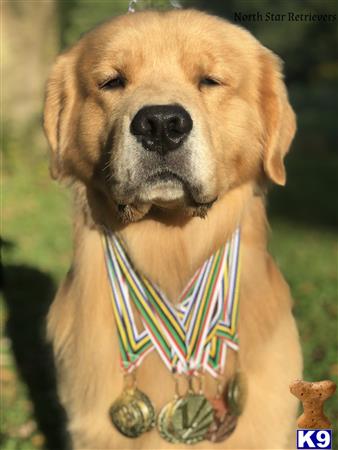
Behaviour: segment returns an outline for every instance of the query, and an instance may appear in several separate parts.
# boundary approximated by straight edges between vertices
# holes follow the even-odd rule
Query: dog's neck
[[[206,259],[228,240],[236,227],[240,225],[245,238],[245,229],[249,221],[258,220],[261,224],[256,222],[254,227],[257,231],[256,244],[265,244],[265,227],[262,200],[254,196],[252,186],[248,185],[233,190],[215,203],[205,219],[194,217],[180,225],[169,225],[155,219],[146,217],[138,222],[132,223],[118,230],[114,230],[122,241],[130,259],[137,270],[158,286],[172,302],[176,301],[190,278]]]

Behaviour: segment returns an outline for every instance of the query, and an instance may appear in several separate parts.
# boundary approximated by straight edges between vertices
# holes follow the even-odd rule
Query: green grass
[[[67,270],[71,253],[71,203],[69,194],[49,179],[45,158],[32,154],[19,155],[18,151],[12,152],[4,172],[3,187],[5,224],[4,228],[6,275],[6,287],[1,306],[1,325],[4,332],[1,341],[1,356],[2,408],[5,413],[2,419],[2,430],[0,445],[3,450],[39,450],[44,444],[55,447],[61,433],[56,424],[56,420],[62,420],[62,413],[52,391],[55,387],[55,381],[51,375],[46,375],[50,361],[47,348],[42,344],[43,328],[43,319],[52,298],[56,285]],[[337,381],[338,376],[337,347],[337,270],[336,234],[326,224],[312,223],[311,218],[312,199],[307,198],[309,214],[300,216],[291,211],[273,209],[272,228],[270,248],[291,287],[295,301],[294,312],[298,322],[305,359],[304,379],[309,380],[331,379]],[[327,404],[327,412],[332,422],[338,423],[338,409],[336,400],[331,399]],[[274,200],[284,197],[283,190],[273,194]],[[292,190],[284,193],[292,198]],[[306,206],[302,204],[302,209],[306,212]]]
[[[337,322],[338,318],[337,309],[337,241],[335,233],[326,229],[310,228],[305,225],[299,225],[278,219],[272,221],[271,251],[280,267],[290,286],[294,300],[294,313],[298,325],[303,352],[304,362],[304,372],[303,379],[310,381],[316,381],[327,379],[338,382],[337,339]],[[326,402],[325,411],[333,424],[338,424],[338,410],[337,395]],[[337,436],[335,435],[335,448],[338,448]]]

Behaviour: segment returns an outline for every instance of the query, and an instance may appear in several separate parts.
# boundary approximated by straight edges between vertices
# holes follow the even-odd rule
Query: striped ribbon
[[[103,240],[107,270],[111,288],[113,311],[117,327],[122,369],[127,372],[133,371],[143,360],[145,356],[155,349],[169,370],[181,373],[193,374],[197,371],[207,371],[215,377],[224,370],[227,347],[238,350],[237,322],[238,308],[240,231],[237,229],[230,240],[207,260],[191,279],[179,298],[179,302],[174,306],[166,297],[157,286],[135,271],[116,235],[106,231]],[[141,326],[137,327],[135,319],[135,311],[140,318]]]

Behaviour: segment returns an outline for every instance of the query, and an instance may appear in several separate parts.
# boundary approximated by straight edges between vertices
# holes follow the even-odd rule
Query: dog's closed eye
[[[205,86],[209,87],[218,86],[222,84],[217,80],[214,78],[207,76],[203,77],[199,80],[199,86],[201,87]]]
[[[99,85],[99,89],[108,90],[113,90],[126,87],[125,86],[127,81],[125,77],[119,74],[119,75],[107,79],[101,83]]]

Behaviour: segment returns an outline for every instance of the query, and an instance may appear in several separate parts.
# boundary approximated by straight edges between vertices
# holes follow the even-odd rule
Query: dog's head
[[[107,208],[114,208],[131,220],[142,217],[153,207],[188,211],[203,215],[212,204],[233,188],[249,182],[255,184],[265,176],[278,184],[285,184],[285,173],[283,160],[295,132],[295,120],[282,79],[280,60],[245,30],[218,18],[192,10],[191,11],[145,12],[122,16],[103,24],[87,34],[74,46],[58,58],[48,82],[45,110],[45,129],[52,151],[51,167],[53,176],[59,178],[69,177],[81,182],[92,192],[96,192]]]

